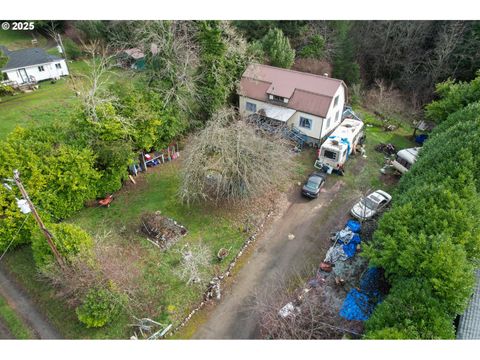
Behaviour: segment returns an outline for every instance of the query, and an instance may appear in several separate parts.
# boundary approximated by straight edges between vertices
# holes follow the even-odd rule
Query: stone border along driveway
[[[231,275],[233,269],[240,258],[248,248],[250,246],[255,242],[259,233],[264,227],[267,221],[275,211],[275,207],[270,209],[269,209],[261,224],[257,227],[255,231],[251,236],[247,238],[242,247],[235,257],[230,263],[226,271],[222,274],[218,276],[214,276],[209,283],[206,290],[203,295],[204,300],[201,301],[184,319],[180,325],[179,325],[166,335],[169,337],[173,336],[173,335],[187,324],[193,316],[205,306],[213,297],[215,295],[217,286],[218,286],[218,290],[221,284],[225,279]]]

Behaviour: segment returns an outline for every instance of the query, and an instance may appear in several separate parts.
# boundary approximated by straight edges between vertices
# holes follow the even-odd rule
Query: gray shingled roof
[[[476,285],[474,293],[464,314],[460,318],[459,324],[457,330],[457,339],[480,339],[480,269],[476,269]]]
[[[6,47],[2,47],[3,52],[8,56],[8,63],[0,70],[6,70],[25,67],[34,65],[47,63],[62,59],[62,58],[48,54],[41,48],[30,48],[12,51],[6,51]]]

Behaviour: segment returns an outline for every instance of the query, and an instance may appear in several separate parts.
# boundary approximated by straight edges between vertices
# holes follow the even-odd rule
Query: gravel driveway
[[[330,176],[318,199],[308,200],[301,197],[299,188],[292,189],[286,205],[286,211],[272,220],[255,244],[253,251],[248,260],[235,276],[233,283],[224,291],[223,298],[211,311],[206,322],[200,325],[193,337],[197,339],[252,339],[258,337],[258,320],[253,309],[255,302],[255,296],[262,296],[262,291],[267,291],[269,284],[277,282],[279,278],[287,278],[304,269],[306,265],[318,263],[322,260],[330,244],[329,236],[330,232],[342,226],[349,217],[349,210],[357,199],[357,195],[347,195],[345,190],[342,194],[343,184],[341,178],[334,176]],[[289,233],[295,235],[294,239],[288,240]]]

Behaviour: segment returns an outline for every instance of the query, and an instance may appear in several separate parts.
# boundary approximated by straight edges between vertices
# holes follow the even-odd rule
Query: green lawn
[[[21,126],[49,124],[55,121],[68,121],[70,116],[75,110],[79,100],[74,91],[69,77],[64,77],[53,84],[48,81],[40,82],[38,90],[28,93],[20,93],[13,96],[0,97],[0,140],[5,139],[10,132],[17,126]],[[74,62],[69,62],[69,70],[74,75],[77,82],[83,81],[79,75],[84,74],[88,71],[88,65],[83,61],[76,61]],[[130,72],[120,71],[116,71],[111,77],[111,81],[119,82],[132,80]]]
[[[0,296],[0,320],[8,329],[12,335],[16,339],[30,339],[34,338],[32,331],[28,327],[18,316],[13,309],[9,306],[4,298]]]
[[[373,190],[380,189],[387,191],[392,191],[396,184],[395,176],[381,174],[380,170],[385,164],[385,155],[376,151],[375,146],[380,143],[391,143],[395,146],[397,150],[416,146],[412,138],[413,129],[407,124],[403,122],[395,131],[384,131],[382,127],[382,122],[375,118],[372,114],[360,109],[361,110],[354,109],[357,113],[366,123],[365,131],[366,135],[366,142],[365,146],[367,158],[363,158],[360,153],[346,163],[346,171],[344,180],[351,189],[360,193],[369,189]],[[358,174],[354,171],[348,171],[362,165],[362,171]]]
[[[0,45],[4,45],[10,50],[16,50],[33,46],[31,40],[36,37],[37,41],[37,47],[45,47],[47,44],[47,39],[43,36],[35,32],[29,31],[24,31],[4,30],[0,29]]]
[[[178,162],[166,163],[148,174],[134,186],[130,186],[121,191],[116,197],[110,208],[90,207],[81,211],[69,221],[76,223],[94,235],[110,232],[107,242],[116,247],[125,247],[141,254],[141,258],[136,260],[135,267],[139,266],[140,274],[137,280],[145,303],[150,303],[148,312],[143,313],[126,311],[112,324],[100,329],[86,329],[77,320],[73,308],[69,308],[62,300],[55,298],[53,289],[38,280],[30,248],[25,246],[7,255],[7,264],[53,323],[66,338],[125,338],[132,334],[127,326],[132,320],[131,315],[154,318],[159,321],[176,325],[187,315],[191,308],[201,300],[205,285],[187,285],[176,273],[180,263],[180,255],[177,251],[186,244],[194,245],[202,242],[211,252],[210,264],[205,271],[209,279],[215,272],[224,270],[240,248],[247,236],[239,222],[227,216],[224,212],[200,206],[187,206],[179,202],[176,193],[179,185]],[[140,216],[144,211],[157,211],[176,220],[187,228],[188,234],[168,250],[163,252],[145,239],[140,231]],[[227,258],[220,262],[216,259],[216,254],[221,247],[229,248],[230,252]],[[133,261],[127,255],[122,261],[128,262]]]

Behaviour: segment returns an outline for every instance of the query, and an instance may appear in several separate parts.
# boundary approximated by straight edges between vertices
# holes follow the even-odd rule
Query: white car
[[[374,192],[363,198],[357,203],[353,207],[351,210],[351,215],[356,218],[362,220],[366,220],[370,219],[380,211],[387,205],[389,204],[392,198],[389,194],[381,190],[378,190]]]

